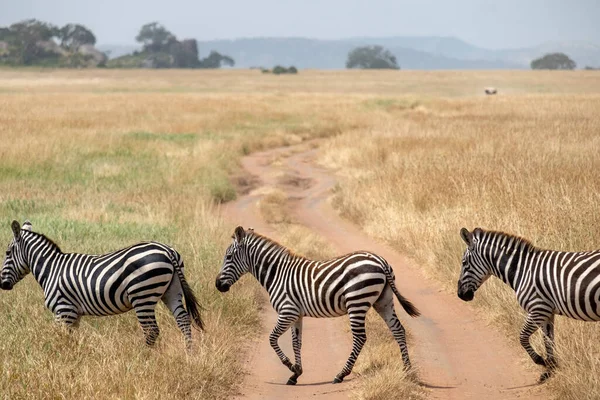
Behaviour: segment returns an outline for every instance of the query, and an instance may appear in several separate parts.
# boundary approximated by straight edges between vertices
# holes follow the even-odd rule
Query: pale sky
[[[23,19],[35,18],[61,25],[72,22],[87,25],[95,34],[99,44],[132,44],[140,26],[147,22],[159,21],[179,38],[193,38],[201,40],[247,37],[304,37],[328,39],[363,36],[455,36],[478,46],[495,49],[531,46],[548,41],[579,40],[600,44],[600,0],[382,0],[215,0],[211,1],[189,0],[0,0],[0,26],[5,26]]]

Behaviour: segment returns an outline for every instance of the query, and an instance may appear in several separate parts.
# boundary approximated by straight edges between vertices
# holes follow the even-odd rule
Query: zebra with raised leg
[[[198,302],[184,275],[184,265],[179,253],[167,245],[155,242],[144,242],[104,255],[65,253],[51,240],[42,234],[33,232],[31,223],[27,221],[21,226],[16,220],[11,225],[14,237],[8,247],[0,276],[0,287],[4,290],[9,290],[30,272],[44,290],[46,307],[54,313],[56,321],[71,327],[77,324],[82,315],[102,316],[120,314],[133,309],[142,328],[147,346],[152,346],[160,333],[155,317],[155,307],[161,299],[172,313],[185,339],[187,349],[191,347],[191,321],[199,329],[204,329]]]
[[[286,384],[294,385],[302,372],[301,354],[302,336],[302,321],[305,316],[323,318],[336,317],[348,314],[353,338],[352,352],[340,373],[334,378],[333,383],[340,383],[350,373],[361,350],[366,341],[365,320],[367,312],[372,306],[387,324],[400,348],[405,369],[409,370],[411,366],[406,343],[405,331],[394,310],[393,295],[395,295],[406,312],[413,317],[421,315],[415,306],[400,294],[396,287],[392,268],[381,256],[365,251],[356,252],[325,261],[311,260],[295,254],[287,248],[270,239],[256,233],[252,230],[245,231],[242,227],[237,227],[232,237],[233,241],[226,251],[223,265],[216,279],[216,289],[225,293],[244,274],[250,272],[268,292],[271,304],[278,314],[278,320],[269,338],[272,347],[283,364],[293,373]],[[294,365],[278,346],[278,338],[292,326],[292,343],[295,359]]]
[[[471,301],[477,289],[492,275],[498,277],[515,291],[518,302],[527,313],[526,321],[520,333],[520,343],[535,363],[548,368],[540,377],[541,383],[550,377],[557,364],[554,352],[554,318],[555,314],[585,321],[600,321],[600,251],[580,252],[567,252],[539,249],[526,239],[502,232],[488,231],[478,228],[471,232],[464,228],[459,232],[467,247],[463,255],[461,272],[458,282],[458,297],[465,301]],[[541,328],[543,332],[547,358],[545,359],[534,350],[530,343],[530,336]]]

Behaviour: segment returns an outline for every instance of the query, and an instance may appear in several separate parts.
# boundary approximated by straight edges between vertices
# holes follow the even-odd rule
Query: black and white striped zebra
[[[400,348],[406,370],[411,366],[406,344],[405,331],[394,310],[393,295],[395,294],[405,311],[412,317],[420,315],[416,307],[401,295],[396,288],[392,268],[382,257],[366,251],[356,252],[325,261],[314,261],[295,254],[285,247],[250,230],[246,231],[241,227],[236,227],[233,237],[233,242],[226,251],[224,262],[216,281],[218,291],[225,292],[244,274],[250,272],[269,293],[272,306],[278,313],[277,323],[270,335],[270,343],[283,364],[293,372],[287,383],[295,385],[302,372],[301,353],[302,317],[338,317],[348,313],[353,337],[353,349],[345,365],[332,383],[340,383],[350,373],[361,350],[366,341],[365,322],[366,313],[372,306],[386,322]],[[295,359],[294,365],[278,346],[278,338],[293,325],[292,342]]]
[[[44,291],[46,307],[54,313],[56,320],[70,326],[76,325],[82,315],[102,316],[120,314],[134,309],[145,336],[146,343],[152,346],[160,333],[155,317],[155,307],[161,299],[173,314],[189,348],[191,344],[190,313],[196,328],[203,329],[198,303],[184,276],[184,265],[179,253],[167,245],[155,242],[144,242],[104,255],[94,255],[70,253],[63,253],[55,243],[42,234],[33,232],[31,224],[28,220],[21,227],[17,221],[12,221],[12,229],[14,236],[7,250],[5,259],[0,275],[0,287],[8,291],[30,271]]]
[[[493,275],[499,278],[515,291],[518,302],[528,314],[520,335],[520,343],[535,363],[548,368],[540,377],[540,382],[550,377],[557,365],[554,353],[554,314],[563,315],[574,319],[586,321],[600,321],[600,251],[582,252],[567,252],[539,249],[526,239],[501,232],[489,231],[478,228],[471,232],[464,228],[460,232],[462,238],[468,246],[463,256],[461,273],[458,282],[458,296],[465,301],[472,301],[475,292],[487,278]],[[530,338],[540,327],[543,331],[547,358],[545,359],[534,350],[530,344]]]

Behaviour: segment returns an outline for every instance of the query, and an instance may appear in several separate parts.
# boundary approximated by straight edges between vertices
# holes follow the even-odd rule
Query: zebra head
[[[232,236],[233,241],[226,251],[223,264],[216,280],[216,288],[221,292],[227,292],[232,285],[244,274],[249,272],[250,266],[246,249],[247,243],[246,236],[247,238],[246,231],[239,225],[235,230]]]
[[[6,255],[0,275],[0,287],[4,290],[11,290],[15,284],[31,271],[24,255],[23,246],[23,238],[21,234],[21,230],[31,231],[32,227],[30,221],[26,221],[21,228],[20,224],[17,221],[13,221],[11,226],[14,236],[6,251]]]
[[[467,246],[462,259],[462,264],[460,276],[458,282],[458,297],[465,301],[471,301],[474,297],[476,291],[492,274],[491,268],[482,256],[480,245],[480,237],[481,229],[477,228],[471,233],[466,228],[462,228],[460,232],[461,237]]]

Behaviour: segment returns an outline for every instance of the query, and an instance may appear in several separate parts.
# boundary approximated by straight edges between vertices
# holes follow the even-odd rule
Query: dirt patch
[[[260,182],[261,182],[259,177],[255,175],[250,174],[246,172],[232,177],[231,180],[236,190],[239,195],[246,195],[259,186]]]
[[[314,183],[311,178],[303,177],[293,172],[285,172],[278,180],[278,185],[285,187],[304,190],[310,188]]]

